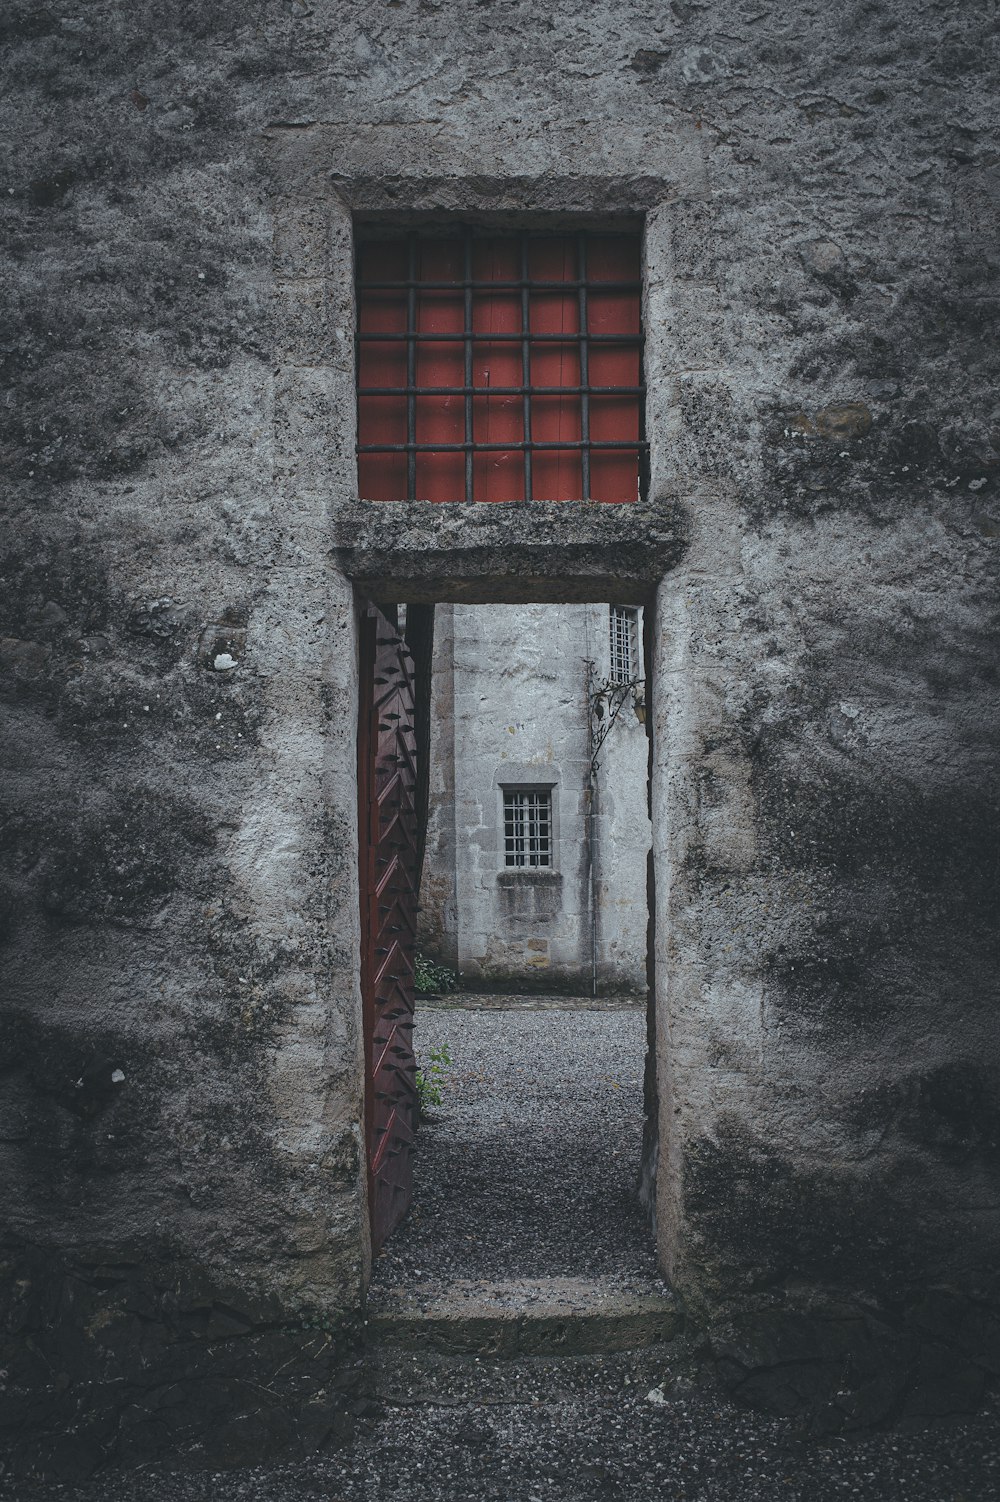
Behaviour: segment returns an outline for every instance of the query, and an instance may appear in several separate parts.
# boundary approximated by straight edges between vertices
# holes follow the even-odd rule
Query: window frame
[[[531,874],[536,873],[548,874],[556,871],[556,842],[554,785],[549,783],[505,783],[499,783],[500,799],[500,825],[501,829],[500,854],[502,858],[500,870],[505,873]],[[511,852],[508,847],[508,840],[513,837],[508,835],[508,798],[545,798],[547,805],[547,822],[548,860],[544,862],[526,859],[520,862],[508,859]],[[530,839],[530,834],[520,838]],[[525,855],[531,855],[526,849]]]
[[[611,603],[609,607],[609,665],[608,682],[616,687],[635,683],[640,675],[637,671],[638,657],[638,607],[619,605]],[[615,623],[623,618],[626,623],[628,650],[628,673],[623,677],[616,669],[616,641],[618,637]]]

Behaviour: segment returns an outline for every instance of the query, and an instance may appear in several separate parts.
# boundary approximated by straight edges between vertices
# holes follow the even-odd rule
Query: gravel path
[[[220,1474],[172,1475],[151,1471],[125,1476],[105,1475],[87,1487],[33,1488],[22,1483],[0,1484],[2,1502],[387,1502],[733,1502],[983,1502],[1000,1497],[1000,1413],[995,1409],[955,1425],[911,1433],[876,1433],[852,1440],[802,1441],[789,1424],[739,1410],[706,1392],[668,1392],[665,1404],[650,1403],[644,1384],[626,1383],[620,1366],[609,1361],[606,1373],[588,1382],[586,1394],[545,1401],[530,1386],[521,1404],[445,1400],[431,1406],[386,1407],[380,1420],[347,1450],[291,1465]]]
[[[568,1360],[528,1358],[503,1363],[384,1350],[374,1365],[378,1404],[347,1449],[290,1464],[224,1473],[171,1474],[158,1470],[104,1475],[82,1488],[0,1480],[0,1502],[488,1502],[959,1502],[994,1502],[1000,1495],[1000,1410],[996,1398],[976,1417],[917,1431],[874,1432],[847,1439],[804,1439],[793,1423],[738,1409],[704,1380],[672,1349]],[[422,1129],[414,1211],[378,1261],[378,1281],[588,1275],[647,1288],[656,1280],[650,1234],[631,1194],[641,1138],[642,1011],[574,1012],[563,1001],[499,1011],[494,998],[484,1010],[423,1007],[419,1013],[418,1056],[445,1042],[455,1059],[437,1120]]]
[[[431,1048],[447,1044],[453,1061],[443,1087],[443,1102],[419,1131],[412,1213],[387,1243],[375,1269],[375,1287],[432,1281],[587,1276],[638,1289],[658,1288],[652,1233],[635,1197],[642,1128],[642,1080],[646,1023],[643,1009],[584,1010],[566,998],[499,1011],[494,998],[482,1009],[418,1004],[415,1046],[419,1061],[427,1061]]]

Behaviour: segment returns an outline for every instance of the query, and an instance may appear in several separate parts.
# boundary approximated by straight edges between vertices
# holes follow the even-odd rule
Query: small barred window
[[[550,790],[503,789],[504,807],[505,867],[552,867],[552,811]]]
[[[610,628],[610,681],[617,684],[631,683],[636,677],[636,611],[627,607],[611,606],[609,622]]]

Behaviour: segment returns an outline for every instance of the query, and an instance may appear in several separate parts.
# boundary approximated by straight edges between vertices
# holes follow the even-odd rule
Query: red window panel
[[[472,384],[476,393],[473,398],[473,500],[494,501],[525,498],[523,449],[519,446],[524,442],[523,347],[519,336],[521,329],[522,289],[516,285],[521,273],[518,241],[493,237],[472,240],[472,276],[477,285],[472,288]]]
[[[639,236],[590,232],[496,235],[465,228],[454,234],[362,240],[358,248],[359,490],[369,500],[427,499],[439,502],[590,499],[609,502],[632,502],[639,495],[644,462]]]
[[[528,274],[534,285],[529,290],[529,326],[531,334],[548,336],[531,344],[530,369],[532,385],[543,390],[559,387],[559,395],[536,394],[532,403],[532,441],[547,444],[570,443],[575,447],[539,449],[533,456],[533,494],[540,499],[558,500],[587,498],[580,445],[583,436],[581,379],[584,344],[575,337],[581,332],[579,289],[573,285],[577,274],[577,253],[573,236],[554,236],[532,240],[528,253]],[[552,337],[560,334],[574,336],[564,342]]]

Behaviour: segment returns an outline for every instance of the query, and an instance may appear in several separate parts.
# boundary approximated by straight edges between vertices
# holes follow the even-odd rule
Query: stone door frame
[[[649,894],[650,948],[649,1038],[655,1040],[653,1078],[646,1074],[646,1122],[642,1171],[643,1196],[653,1217],[659,1261],[668,1274],[674,1264],[676,1214],[669,1211],[680,1196],[674,1154],[660,1150],[660,1141],[669,1141],[669,1032],[659,1021],[666,977],[656,935],[662,904],[656,897],[670,868],[665,862],[670,844],[658,822],[666,808],[664,780],[667,753],[657,708],[666,665],[656,624],[672,587],[671,570],[685,552],[684,518],[673,503],[616,506],[593,503],[512,502],[489,505],[355,502],[341,509],[335,520],[333,557],[361,600],[370,599],[380,605],[458,603],[625,603],[643,606],[652,622],[650,799],[653,849],[653,883]]]
[[[673,1120],[672,1057],[673,964],[665,943],[673,875],[684,852],[676,811],[686,799],[683,739],[696,717],[689,713],[688,628],[685,606],[691,518],[699,504],[677,467],[677,386],[671,375],[670,237],[679,184],[664,176],[576,177],[391,177],[373,169],[371,143],[338,126],[273,127],[266,136],[274,228],[274,283],[277,311],[273,425],[275,496],[287,526],[297,528],[313,588],[324,590],[342,625],[353,630],[353,678],[341,657],[334,674],[346,708],[357,703],[356,597],[382,602],[611,603],[645,605],[652,620],[652,750],[650,783],[653,828],[656,1064],[659,1126],[653,1202],[660,1265],[672,1277],[684,1261],[680,1147],[666,1128]],[[435,216],[506,225],[641,224],[643,239],[643,316],[649,482],[648,499],[632,504],[517,502],[489,505],[366,502],[357,495],[354,258],[354,219],[374,217],[399,225]],[[366,1287],[370,1264],[364,1184],[357,1195],[362,1285]],[[359,894],[341,891],[339,927],[358,926]],[[364,1097],[359,1049],[355,1097]],[[314,567],[319,552],[326,570],[325,583]],[[351,650],[341,634],[338,651]]]

